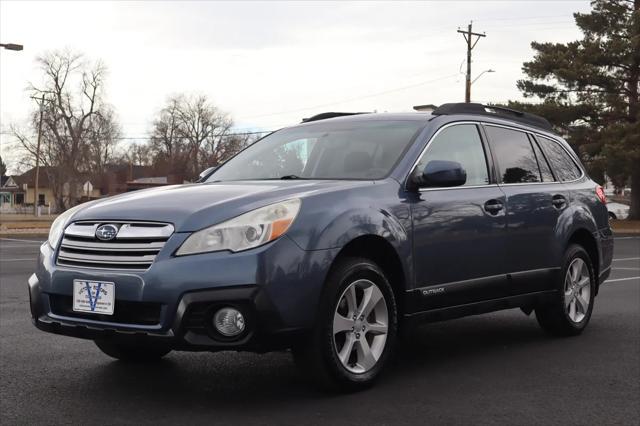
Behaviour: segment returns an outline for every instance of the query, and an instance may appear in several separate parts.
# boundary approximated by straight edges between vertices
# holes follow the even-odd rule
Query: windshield
[[[272,179],[379,179],[388,175],[395,164],[421,128],[425,125],[424,121],[408,121],[357,120],[347,121],[319,122],[278,131],[260,140],[231,159],[217,170],[207,181],[255,180]]]

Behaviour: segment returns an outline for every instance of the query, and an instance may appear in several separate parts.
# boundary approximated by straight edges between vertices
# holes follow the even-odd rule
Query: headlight
[[[232,219],[194,233],[186,239],[177,252],[178,256],[198,253],[228,250],[234,252],[255,248],[278,238],[285,233],[293,222],[300,208],[300,199],[293,199],[269,205],[249,212]]]
[[[54,249],[56,248],[59,241],[62,233],[68,221],[71,217],[82,205],[79,205],[69,209],[63,213],[58,216],[51,225],[48,240],[49,245]]]

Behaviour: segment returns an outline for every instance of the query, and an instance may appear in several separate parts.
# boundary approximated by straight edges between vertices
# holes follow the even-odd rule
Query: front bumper
[[[143,272],[79,269],[55,265],[55,253],[46,243],[41,247],[37,271],[29,279],[31,314],[36,327],[47,332],[88,339],[137,340],[160,340],[175,349],[213,351],[226,349],[264,351],[289,346],[296,337],[312,326],[326,272],[338,250],[303,251],[286,236],[262,247],[239,253],[220,252],[177,257],[171,255],[187,236],[182,234],[174,234],[150,268]],[[74,279],[109,281],[116,284],[116,298],[114,315],[79,314],[70,308]],[[235,340],[221,338],[210,326],[210,319],[217,307],[230,306],[238,307],[246,316],[247,332]]]

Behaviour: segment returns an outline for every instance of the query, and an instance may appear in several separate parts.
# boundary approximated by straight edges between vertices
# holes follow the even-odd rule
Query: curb
[[[46,229],[47,230],[39,230],[20,232],[12,232],[4,231],[0,232],[0,238],[8,238],[31,237],[47,237],[50,230]]]

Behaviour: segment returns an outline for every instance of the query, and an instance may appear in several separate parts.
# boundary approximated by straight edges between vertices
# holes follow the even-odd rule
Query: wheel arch
[[[404,313],[404,293],[407,287],[407,281],[405,269],[398,253],[393,245],[384,238],[378,235],[366,234],[355,238],[345,245],[336,256],[332,264],[332,269],[336,265],[343,259],[351,257],[359,257],[369,259],[381,268],[393,289],[399,316]]]

